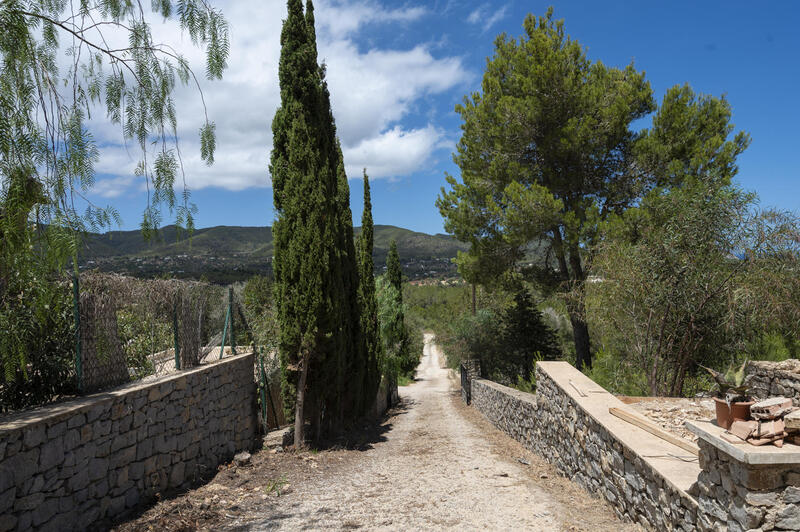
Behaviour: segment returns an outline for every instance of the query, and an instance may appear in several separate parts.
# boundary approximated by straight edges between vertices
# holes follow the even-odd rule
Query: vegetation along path
[[[441,367],[442,357],[431,335],[426,335],[423,355],[414,384],[400,388],[401,404],[376,428],[372,428],[336,449],[318,452],[286,453],[262,451],[254,455],[250,464],[223,468],[210,483],[177,498],[163,501],[134,520],[120,525],[119,530],[165,529],[308,530],[326,529],[413,530],[423,529],[484,530],[581,530],[622,532],[639,528],[619,521],[606,503],[593,497],[555,471],[553,467],[489,424],[481,415],[461,402],[458,382],[452,372]]]

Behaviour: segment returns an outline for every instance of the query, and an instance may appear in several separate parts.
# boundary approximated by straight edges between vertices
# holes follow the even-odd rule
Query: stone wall
[[[746,530],[800,530],[800,465],[778,465],[774,464],[752,465],[741,462],[722,450],[715,447],[701,438],[698,442],[701,449],[700,462],[703,469],[698,479],[699,496],[698,500],[707,521],[715,521],[726,526],[729,532],[742,532]]]
[[[497,427],[552,463],[567,476],[588,490],[608,500],[620,518],[637,522],[650,529],[661,530],[696,530],[698,508],[695,499],[651,464],[656,456],[670,457],[667,451],[650,448],[646,458],[626,444],[572,398],[572,392],[559,385],[551,375],[552,365],[565,363],[538,363],[536,372],[537,394],[530,394],[511,389],[490,381],[479,379],[472,380],[472,404]],[[684,463],[688,478],[696,477],[699,471],[697,463],[677,461],[667,467],[681,467]],[[592,402],[600,399],[586,383],[577,384]],[[688,454],[674,446],[671,450],[674,455]],[[650,447],[667,444],[647,441]],[[578,381],[580,373],[569,367],[578,374],[572,377]],[[602,397],[603,402],[617,398]],[[567,377],[563,384],[574,382]],[[636,430],[629,425],[628,430]]]
[[[746,370],[747,374],[745,382],[750,388],[750,393],[761,399],[777,396],[783,396],[792,399],[795,406],[800,406],[800,360],[790,359],[780,362],[753,361],[748,363]]]
[[[240,450],[252,448],[257,434],[256,389],[253,377],[254,354],[245,354],[145,383],[133,383],[115,390],[28,412],[0,422],[0,531],[37,529],[46,530],[82,530],[103,519],[112,518],[153,499],[156,493],[186,487],[210,473]]]

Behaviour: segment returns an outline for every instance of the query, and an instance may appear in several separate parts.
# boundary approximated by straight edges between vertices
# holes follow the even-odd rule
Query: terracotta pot
[[[729,405],[724,399],[714,397],[716,409],[716,420],[718,425],[726,430],[729,429],[733,421],[746,421],[750,419],[750,408],[754,401],[742,401],[734,402]]]

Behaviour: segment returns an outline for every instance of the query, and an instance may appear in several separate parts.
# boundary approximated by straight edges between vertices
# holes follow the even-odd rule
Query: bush
[[[75,341],[72,291],[70,283],[64,280],[42,278],[30,272],[21,272],[5,296],[16,293],[20,297],[3,297],[0,306],[0,350],[4,364],[4,371],[0,372],[0,411],[8,411],[36,406],[76,393],[75,368]]]
[[[171,324],[164,319],[158,321],[153,313],[141,308],[129,307],[117,311],[118,331],[125,355],[127,366],[134,380],[139,379],[151,374],[156,370],[149,355],[172,348],[174,343]]]
[[[463,313],[454,320],[448,332],[440,338],[450,367],[456,367],[462,359],[480,359],[482,376],[509,386],[532,387],[535,361],[544,359],[551,360],[559,358],[561,354],[555,333],[544,323],[541,313],[537,310],[529,293],[521,288],[514,292],[510,300],[506,297],[498,297],[499,308],[486,308],[478,310],[475,315]],[[521,381],[529,383],[524,386]]]

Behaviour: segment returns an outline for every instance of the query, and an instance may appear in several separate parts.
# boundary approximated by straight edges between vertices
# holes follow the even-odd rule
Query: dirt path
[[[620,522],[606,503],[589,495],[536,455],[490,425],[478,412],[462,403],[457,380],[451,371],[441,368],[441,356],[431,336],[426,336],[424,353],[414,384],[400,388],[401,404],[379,425],[370,425],[337,448],[321,452],[285,453],[265,450],[255,454],[249,464],[222,466],[213,480],[195,490],[161,502],[133,520],[118,525],[119,531],[148,530],[337,530],[348,529],[387,530],[583,530],[597,532],[619,532],[640,530],[633,525]]]
[[[333,471],[318,480],[299,487],[277,505],[275,515],[249,525],[250,530],[335,528],[403,529],[514,530],[555,530],[567,524],[562,520],[569,512],[542,487],[548,480],[534,477],[530,469],[515,458],[501,453],[482,427],[467,418],[457,407],[456,387],[449,371],[441,368],[440,354],[430,335],[425,338],[424,354],[414,384],[400,389],[404,408],[390,419],[391,426],[383,441],[377,442],[340,471]],[[608,523],[610,530],[619,530],[619,524],[609,511],[593,529]],[[514,454],[521,458],[524,452],[520,446]]]

